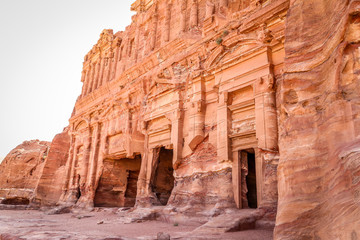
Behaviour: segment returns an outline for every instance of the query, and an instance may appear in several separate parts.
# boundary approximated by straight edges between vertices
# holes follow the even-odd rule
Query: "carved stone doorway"
[[[135,204],[136,197],[138,176],[140,171],[141,161],[141,156],[137,155],[134,159],[125,158],[119,159],[105,159],[103,172],[100,178],[98,186],[95,195],[94,203],[96,207],[133,207]]]
[[[247,152],[247,156],[245,161],[247,161],[248,172],[246,176],[246,184],[247,190],[246,197],[249,209],[250,208],[257,208],[257,189],[256,184],[257,186],[256,177],[256,171],[255,154],[250,152]]]
[[[238,161],[239,171],[238,182],[240,191],[239,192],[239,201],[241,201],[241,208],[257,208],[258,204],[257,205],[258,200],[257,193],[257,186],[256,165],[256,161],[254,149],[247,149],[239,151],[239,155]]]
[[[166,205],[171,194],[172,190],[174,186],[173,166],[172,162],[173,156],[173,149],[166,149],[163,147],[154,150],[158,152],[158,157],[155,163],[154,172],[152,183],[152,190],[155,194],[162,205]]]

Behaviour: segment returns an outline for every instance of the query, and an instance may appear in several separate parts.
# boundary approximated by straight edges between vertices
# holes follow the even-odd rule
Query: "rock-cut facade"
[[[67,127],[64,132],[56,136],[47,152],[38,181],[29,195],[33,202],[43,205],[57,205],[83,208],[104,207],[124,207],[147,208],[162,205],[168,219],[205,219],[225,213],[229,209],[257,208],[264,220],[276,220],[275,239],[349,239],[360,235],[359,209],[359,137],[360,27],[360,1],[320,0],[137,0],[132,5],[133,15],[131,24],[123,31],[103,30],[98,41],[84,58],[81,81],[83,85]]]

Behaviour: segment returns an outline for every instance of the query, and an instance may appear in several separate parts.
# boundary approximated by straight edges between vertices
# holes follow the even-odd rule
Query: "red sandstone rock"
[[[69,133],[67,128],[61,133],[56,135],[53,140],[51,144],[45,164],[38,184],[36,190],[36,200],[42,205],[55,205],[59,199],[62,192],[62,188],[64,184],[64,175],[66,171],[65,167],[68,156],[69,149],[70,143],[70,138]]]
[[[48,154],[50,143],[48,142],[36,140],[26,141],[19,145],[8,154],[0,165],[0,198],[6,198],[2,201],[6,204],[19,204],[24,203],[28,204],[34,197],[34,191],[37,186],[39,180]]]
[[[285,47],[286,51],[284,80],[281,84],[280,139],[280,161],[278,170],[279,202],[275,234],[275,239],[358,239],[360,235],[360,183],[359,179],[360,163],[360,107],[360,84],[360,1],[319,0],[315,1],[291,1],[285,32],[286,36]]]
[[[138,0],[131,6],[136,13],[131,24],[122,33],[104,30],[95,46],[85,57],[82,75],[83,88],[70,119],[68,130],[54,138],[43,172],[38,185],[32,183],[32,190],[37,186],[36,197],[43,205],[61,205],[91,209],[95,206],[118,207],[136,207],[129,219],[147,219],[161,214],[166,221],[189,222],[195,217],[199,223],[212,219],[209,225],[212,229],[222,228],[220,219],[233,219],[237,229],[243,228],[231,212],[236,208],[259,208],[256,212],[261,214],[250,221],[253,227],[258,217],[271,226],[276,214],[276,239],[355,239],[359,238],[359,186],[360,79],[360,2],[356,0],[345,1],[333,0],[258,0],[168,1]],[[23,181],[14,179],[8,186],[12,188],[25,185]],[[3,172],[12,171],[12,164],[1,164]],[[167,206],[144,210],[140,207]]]
[[[288,5],[287,0],[267,1],[157,1],[135,1],[131,8],[137,12],[132,23],[125,31],[115,33],[111,30],[103,30],[95,47],[85,56],[82,80],[83,90],[75,105],[69,128],[71,139],[69,155],[67,160],[64,189],[59,204],[83,207],[104,206],[129,206],[135,203],[132,199],[136,196],[136,207],[149,207],[155,205],[166,205],[171,214],[183,214],[210,217],[230,208],[260,207],[265,209],[266,217],[274,219],[277,201],[277,163],[279,158],[277,142],[276,81],[280,78],[284,55],[283,42],[284,18]]]

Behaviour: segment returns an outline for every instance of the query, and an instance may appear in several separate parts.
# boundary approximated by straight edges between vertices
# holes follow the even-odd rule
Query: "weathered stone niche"
[[[137,189],[137,182],[140,169],[141,161],[141,156],[137,155],[134,159],[125,158],[119,159],[104,159],[104,164],[103,171],[100,177],[99,183],[95,193],[94,205],[97,207],[133,207],[135,204]]]

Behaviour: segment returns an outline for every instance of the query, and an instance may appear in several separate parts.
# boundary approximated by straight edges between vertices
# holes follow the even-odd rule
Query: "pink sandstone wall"
[[[280,161],[278,169],[279,202],[276,222],[275,239],[358,239],[360,235],[360,161],[359,140],[360,128],[359,108],[360,60],[360,2],[355,0],[348,1],[328,0],[307,1],[299,0],[292,0],[287,18],[286,28],[284,80],[281,84],[281,105],[279,125],[280,133]]]

